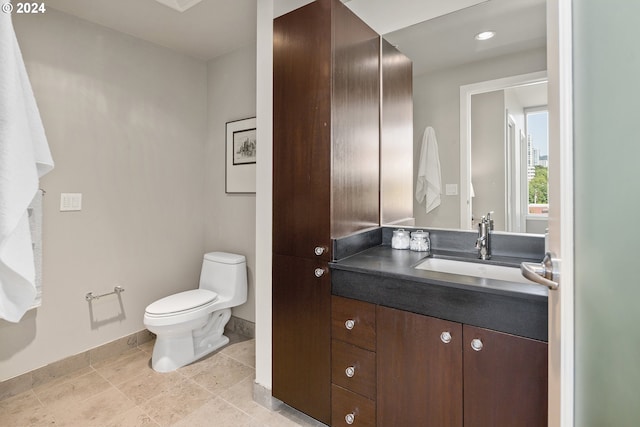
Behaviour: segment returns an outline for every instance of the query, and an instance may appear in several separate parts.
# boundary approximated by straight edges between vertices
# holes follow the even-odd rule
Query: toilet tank
[[[211,252],[204,255],[200,278],[199,288],[213,291],[217,293],[219,299],[229,300],[231,306],[235,306],[243,304],[247,299],[247,275],[246,260],[245,256],[241,255],[222,252]]]

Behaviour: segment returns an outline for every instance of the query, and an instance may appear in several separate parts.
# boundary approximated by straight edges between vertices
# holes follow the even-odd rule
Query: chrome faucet
[[[486,216],[482,216],[481,220],[478,224],[478,237],[476,241],[476,249],[478,249],[478,259],[486,260],[491,258],[491,248],[490,239],[491,233],[490,233],[493,229],[494,224],[491,216],[493,212],[488,212]]]

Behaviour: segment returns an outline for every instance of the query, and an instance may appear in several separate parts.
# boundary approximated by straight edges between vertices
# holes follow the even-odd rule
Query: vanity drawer
[[[352,392],[332,383],[332,418],[331,423],[332,427],[345,427],[349,426],[364,427],[376,427],[376,409],[375,402],[362,396]]]
[[[376,312],[375,305],[370,303],[336,296],[332,296],[332,338],[341,340],[372,351],[376,350]]]
[[[376,399],[376,355],[375,353],[347,343],[334,339],[332,342],[332,383],[362,395],[372,400]]]

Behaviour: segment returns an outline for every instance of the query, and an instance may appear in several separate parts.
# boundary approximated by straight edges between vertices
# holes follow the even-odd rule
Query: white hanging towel
[[[51,170],[54,165],[35,100],[15,34],[10,14],[3,12],[0,16],[0,107],[0,317],[11,322],[18,322],[29,308],[34,304],[36,297],[34,256],[27,209],[39,188],[39,178]]]
[[[426,212],[428,213],[441,204],[441,173],[437,142],[435,132],[432,127],[427,127],[424,132],[422,141],[415,195],[417,201],[420,203],[426,198]]]

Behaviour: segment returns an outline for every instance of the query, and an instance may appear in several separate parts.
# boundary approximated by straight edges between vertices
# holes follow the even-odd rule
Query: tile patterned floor
[[[277,411],[271,411],[254,402],[252,398],[255,369],[255,340],[232,339],[232,344],[201,360],[171,373],[159,374],[149,368],[153,342],[146,343],[119,356],[108,359],[10,398],[0,401],[0,427],[65,426],[125,427],[148,426],[205,427],[284,427],[295,426],[314,427],[322,425],[285,406]]]

